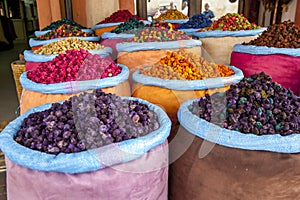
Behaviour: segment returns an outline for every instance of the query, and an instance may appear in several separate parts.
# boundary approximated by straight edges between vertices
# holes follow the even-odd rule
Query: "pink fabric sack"
[[[262,71],[271,76],[273,80],[281,84],[284,88],[289,88],[296,94],[300,94],[300,81],[299,77],[300,71],[300,56],[294,55],[290,55],[284,54],[284,50],[280,50],[281,54],[276,52],[268,54],[264,51],[256,52],[249,47],[248,53],[246,47],[241,47],[242,45],[236,45],[234,50],[231,55],[231,61],[230,65],[234,66],[242,70],[245,77],[249,77],[251,74],[258,73],[262,72]],[[295,49],[294,52],[299,50]],[[278,49],[277,47],[272,49]],[[258,48],[263,50],[263,48]]]
[[[160,127],[156,130],[144,136],[76,153],[61,153],[57,155],[49,154],[27,148],[17,143],[14,139],[25,118],[32,113],[39,112],[49,108],[52,104],[47,104],[30,109],[24,114],[20,116],[7,125],[0,135],[0,149],[5,154],[7,171],[7,192],[8,200],[73,200],[77,199],[88,200],[167,200],[168,190],[168,146],[167,139],[170,133],[171,126],[171,122],[166,113],[159,107],[140,99],[128,97],[121,97],[124,99],[130,99],[141,102],[146,105],[157,114]]]
[[[117,53],[116,46],[119,42],[120,43],[124,42],[125,39],[113,39],[107,38],[109,39],[105,39],[100,43],[103,45],[107,47],[110,47],[112,49],[112,53],[111,56],[113,60],[117,59]]]
[[[25,66],[26,71],[31,71],[37,69],[39,65],[43,63],[44,62],[27,62],[26,61]]]
[[[70,174],[54,172],[46,172],[28,169],[12,162],[6,157],[7,175],[7,188],[8,200],[39,200],[43,199],[52,200],[72,200],[76,199],[89,200],[140,200],[144,199],[151,200],[167,200],[168,186],[168,145],[166,143],[151,150],[141,157],[133,161],[91,172],[76,174]]]

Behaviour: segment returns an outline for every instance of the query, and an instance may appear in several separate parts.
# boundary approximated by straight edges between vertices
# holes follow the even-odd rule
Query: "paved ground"
[[[15,118],[16,116],[15,112],[18,110],[19,104],[16,93],[14,81],[11,69],[11,62],[17,60],[18,60],[19,54],[23,52],[25,48],[26,50],[26,44],[24,43],[17,43],[16,45],[15,43],[15,48],[7,51],[0,51],[0,121],[7,120],[11,120]]]
[[[0,51],[0,135],[1,133],[1,129],[7,122],[16,118],[16,111],[18,110],[19,104],[16,93],[14,81],[11,69],[11,62],[19,59],[19,54],[27,48],[25,43],[19,43],[15,44],[15,48],[7,51]],[[0,151],[0,200],[7,200],[6,189],[6,174],[5,167],[4,156]]]

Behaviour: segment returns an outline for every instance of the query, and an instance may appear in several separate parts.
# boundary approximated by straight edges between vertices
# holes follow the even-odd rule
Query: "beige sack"
[[[258,37],[258,35],[254,35],[256,36],[235,37],[216,37],[200,38],[201,42],[202,40],[203,51],[202,53],[208,55],[206,56],[210,57],[209,61],[219,64],[223,64],[228,65],[230,64],[230,60],[231,54],[233,50],[234,45],[239,43],[248,42]]]

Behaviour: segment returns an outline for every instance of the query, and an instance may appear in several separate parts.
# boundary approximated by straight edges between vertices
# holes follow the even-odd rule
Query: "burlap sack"
[[[230,62],[230,57],[233,50],[234,45],[240,43],[244,42],[248,42],[257,37],[258,36],[249,36],[245,37],[231,37],[211,38],[201,38],[203,48],[211,58],[212,61],[219,64],[229,64]]]
[[[257,38],[260,33],[266,29],[261,28],[259,29],[251,30],[231,31],[220,31],[218,30],[214,31],[196,32],[192,32],[191,35],[198,37],[202,41],[203,47],[206,52],[211,58],[210,60],[215,63],[229,65],[230,61],[230,56],[232,51],[235,44],[243,43],[244,42],[248,42],[253,39]]]

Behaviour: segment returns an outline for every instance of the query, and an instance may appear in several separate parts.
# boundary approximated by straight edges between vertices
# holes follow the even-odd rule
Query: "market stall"
[[[31,49],[24,51],[26,71],[14,79],[19,80],[20,100],[20,116],[11,122],[0,134],[0,149],[5,155],[7,170],[7,192],[9,200],[28,199],[82,199],[135,200],[246,199],[299,199],[300,172],[297,167],[299,162],[300,116],[299,80],[300,66],[300,27],[289,21],[263,28],[251,22],[241,14],[229,13],[216,20],[209,19],[203,14],[196,14],[190,18],[178,10],[170,9],[163,13],[151,23],[127,10],[117,10],[90,29],[68,19],[57,20],[35,33],[35,37],[29,41]]]

